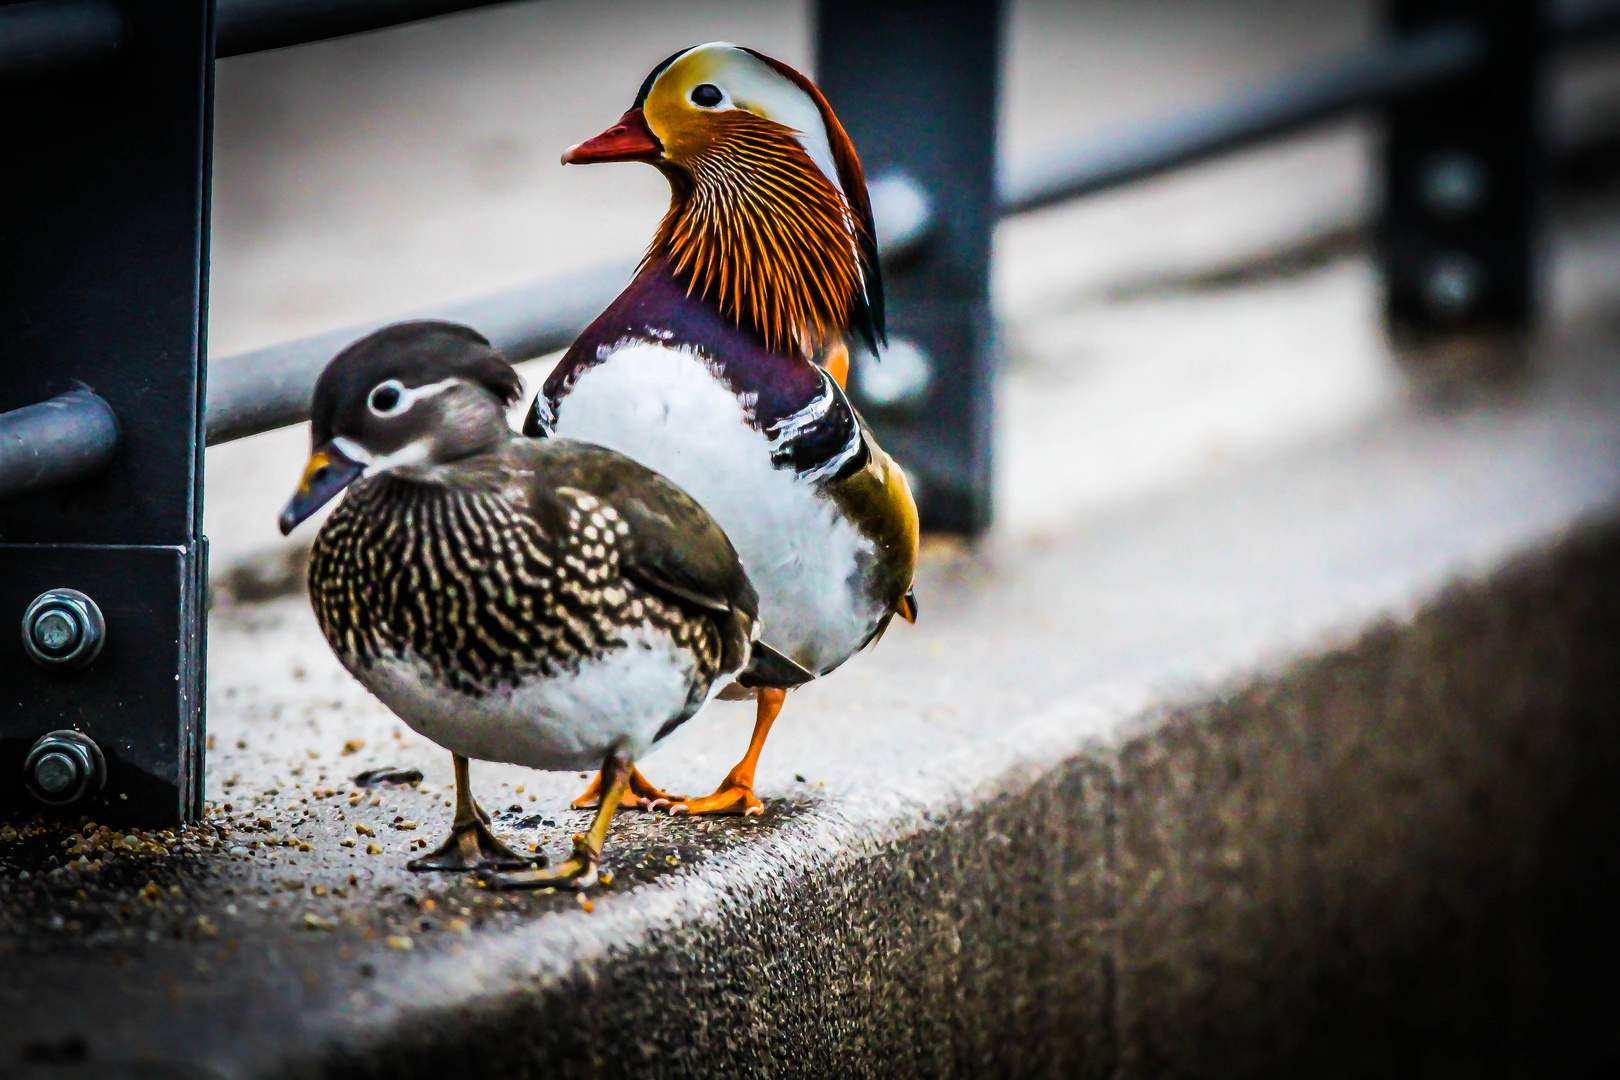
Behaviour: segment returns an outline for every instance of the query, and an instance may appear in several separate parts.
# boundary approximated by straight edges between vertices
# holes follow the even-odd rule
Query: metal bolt
[[[1461,318],[1472,308],[1483,285],[1483,271],[1475,260],[1461,253],[1445,253],[1436,256],[1430,263],[1423,284],[1424,297],[1436,318],[1449,320]]]
[[[66,805],[104,787],[107,773],[104,756],[94,741],[82,733],[71,729],[65,729],[51,732],[37,740],[24,760],[24,781],[35,798],[50,805]]]
[[[22,623],[22,638],[25,651],[38,665],[59,670],[74,670],[88,665],[99,653],[105,640],[105,623],[100,609],[88,595],[71,589],[53,589],[37,597],[26,609]]]
[[[73,760],[59,752],[51,752],[40,758],[36,763],[34,769],[34,780],[40,789],[56,797],[68,790],[78,781],[80,771]]]
[[[1461,217],[1477,208],[1484,199],[1488,186],[1488,175],[1484,167],[1475,156],[1461,153],[1450,153],[1436,156],[1424,167],[1421,179],[1423,198],[1433,212],[1443,217]]]
[[[862,395],[874,406],[885,408],[910,407],[921,403],[932,381],[933,366],[928,356],[918,345],[904,338],[892,338],[879,357],[861,349],[855,356],[856,381]]]

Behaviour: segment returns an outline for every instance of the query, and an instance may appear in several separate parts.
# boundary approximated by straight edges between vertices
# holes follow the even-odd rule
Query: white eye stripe
[[[406,412],[422,399],[433,396],[461,382],[459,378],[451,378],[414,388],[407,388],[397,379],[386,380],[372,389],[367,397],[367,407],[375,415],[385,418],[396,417]],[[393,405],[385,409],[377,407],[376,398],[379,392],[385,390],[393,390],[398,395]]]
[[[365,467],[363,475],[369,477],[401,466],[415,464],[425,461],[429,456],[432,442],[431,438],[418,439],[387,455],[377,456],[347,437],[337,436],[331,440],[333,447],[351,460]]]

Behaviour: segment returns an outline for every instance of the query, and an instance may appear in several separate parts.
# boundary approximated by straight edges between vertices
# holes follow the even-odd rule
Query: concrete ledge
[[[622,945],[529,987],[479,995],[476,1008],[426,1015],[344,1049],[334,1075],[445,1076],[475,1059],[498,1075],[1244,1076],[1253,1075],[1580,1075],[1620,1061],[1613,992],[1600,991],[1620,943],[1610,912],[1620,867],[1612,842],[1620,811],[1612,792],[1620,765],[1620,528],[1591,529],[1482,583],[1452,589],[1412,621],[1379,625],[1350,646],[1206,702],[1159,710],[1147,733],[1073,758],[986,803],[889,837],[869,835],[836,854],[825,850],[828,821],[793,820],[765,851],[705,874],[673,906],[616,926]],[[439,977],[498,985],[510,979],[510,943]]]
[[[923,585],[926,622],[796,697],[761,773],[771,810],[762,822],[705,823],[621,814],[607,862],[615,877],[587,910],[565,893],[496,900],[465,883],[404,873],[405,843],[444,828],[445,755],[407,738],[336,669],[299,600],[223,609],[214,616],[210,831],[172,844],[148,837],[81,870],[50,867],[73,823],[0,843],[0,1073],[57,1077],[441,1076],[475,1067],[489,1076],[1004,1075],[1121,1076],[1579,1072],[1572,1063],[1615,1054],[1612,993],[1590,993],[1575,977],[1606,970],[1617,949],[1604,909],[1616,871],[1612,786],[1620,760],[1620,527],[1608,523],[1620,483],[1620,396],[1608,330],[1564,338],[1539,379],[1515,398],[1446,416],[1402,412],[1350,436],[1115,515],[1044,543],[932,554]],[[487,768],[474,773],[504,832],[559,850],[577,821],[564,802],[578,779]],[[723,712],[689,725],[647,768],[673,787],[711,783],[740,748],[747,726]],[[347,775],[379,762],[421,766],[429,782],[350,800]],[[375,831],[383,856],[341,846],[358,824]]]

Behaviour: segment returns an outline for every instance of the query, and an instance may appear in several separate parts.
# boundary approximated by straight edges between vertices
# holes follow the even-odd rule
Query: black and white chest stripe
[[[758,392],[738,390],[714,362],[703,355],[703,350],[693,350],[693,361],[703,363],[718,380],[734,392],[751,424],[763,433],[774,467],[791,471],[804,480],[818,483],[842,479],[865,467],[871,458],[858,418],[843,389],[826,371],[816,368],[820,383],[819,392],[795,412],[774,418],[762,417]],[[539,394],[529,418],[535,433],[547,438],[554,435],[572,385],[571,380]],[[663,334],[643,339],[628,339],[598,350],[601,362],[606,362],[620,349],[637,344],[666,345]]]

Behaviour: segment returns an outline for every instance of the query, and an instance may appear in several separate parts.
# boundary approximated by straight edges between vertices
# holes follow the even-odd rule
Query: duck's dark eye
[[[695,105],[705,108],[711,108],[720,104],[724,97],[723,93],[716,85],[705,83],[697,86],[691,91],[690,98]]]
[[[373,412],[385,415],[394,411],[400,403],[401,393],[399,386],[390,381],[375,388],[370,395],[369,404]]]

